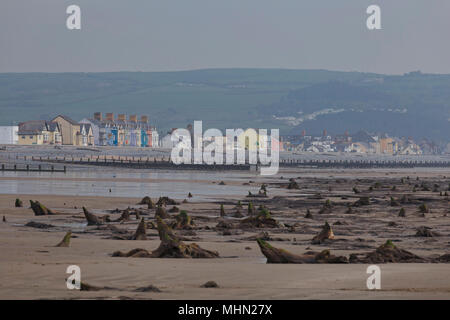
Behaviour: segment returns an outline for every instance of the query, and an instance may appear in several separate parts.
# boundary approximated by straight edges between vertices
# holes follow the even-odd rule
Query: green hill
[[[65,114],[77,120],[91,116],[95,111],[131,114],[147,114],[158,129],[165,131],[173,127],[183,127],[194,120],[203,120],[204,128],[215,127],[220,129],[241,127],[280,128],[282,134],[297,133],[304,129],[312,133],[319,133],[325,128],[330,132],[355,131],[361,129],[386,132],[397,135],[432,138],[438,141],[450,141],[450,75],[434,75],[415,73],[399,76],[392,76],[353,72],[339,72],[319,70],[243,69],[208,69],[176,72],[65,73],[48,74],[44,73],[20,73],[0,74],[0,124],[4,125],[31,119],[45,119],[60,114]]]

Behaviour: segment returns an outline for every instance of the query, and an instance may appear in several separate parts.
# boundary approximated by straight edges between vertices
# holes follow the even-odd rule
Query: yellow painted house
[[[19,124],[18,136],[18,145],[48,145],[52,144],[58,145],[62,143],[61,135],[60,130],[58,123],[54,122],[50,122],[43,120],[35,120],[24,122]]]
[[[84,146],[94,145],[94,139],[93,130],[90,124],[78,123],[70,118],[63,115],[59,115],[51,121],[58,123],[61,132],[62,138],[62,145]]]

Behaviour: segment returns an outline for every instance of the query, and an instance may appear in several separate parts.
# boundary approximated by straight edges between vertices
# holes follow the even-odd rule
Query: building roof
[[[362,130],[352,135],[352,141],[354,142],[358,142],[371,143],[376,142],[368,132]]]
[[[59,125],[55,122],[49,122],[45,120],[33,120],[31,121],[30,121],[19,123],[19,129],[18,134],[37,134],[42,132],[43,131],[48,131],[50,132],[59,131]]]
[[[51,120],[54,121],[59,117],[60,117],[67,121],[68,122],[73,125],[77,125],[80,124],[67,116],[63,115],[59,115],[57,116],[53,119]]]

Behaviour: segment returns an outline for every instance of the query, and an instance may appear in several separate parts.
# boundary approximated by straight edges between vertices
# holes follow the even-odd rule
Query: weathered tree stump
[[[72,233],[72,232],[68,231],[70,232],[67,232],[63,239],[62,240],[62,241],[57,244],[56,247],[69,247],[70,245],[70,241]]]
[[[31,201],[30,202],[31,208],[36,216],[47,215],[52,215],[54,214],[51,210],[47,208],[38,201],[29,200]]]
[[[19,199],[17,198],[15,201],[15,207],[23,207],[23,202]]]
[[[136,231],[132,237],[131,240],[147,240],[146,233],[146,224],[144,220],[144,218],[142,218],[136,230]]]
[[[157,223],[158,231],[161,242],[159,247],[151,253],[144,249],[138,248],[125,253],[118,251],[113,253],[113,257],[133,257],[156,258],[216,258],[220,255],[216,252],[203,249],[194,243],[188,244],[183,243],[178,237],[174,235],[170,227],[159,217],[157,217]]]
[[[257,242],[263,255],[267,258],[267,263],[279,263],[284,264],[289,263],[293,264],[322,263],[348,263],[347,258],[343,256],[334,256],[330,254],[329,250],[324,250],[320,253],[314,252],[308,252],[302,255],[293,254],[283,249],[275,248],[265,241],[261,239],[257,239]]]
[[[315,236],[312,240],[312,244],[320,244],[327,240],[331,240],[334,239],[334,234],[331,227],[328,223],[329,222],[325,222],[325,224],[322,229],[320,233]]]
[[[99,217],[91,213],[84,207],[83,206],[83,211],[86,219],[88,223],[88,226],[93,225],[100,225],[106,222],[110,222],[109,220],[109,216]]]
[[[172,228],[180,230],[181,229],[192,229],[194,226],[195,225],[191,217],[192,216],[189,216],[185,210],[181,210],[179,214],[176,216],[175,217],[175,221],[172,225]]]
[[[163,206],[162,205],[158,205],[158,206],[155,213],[155,218],[160,217],[162,219],[166,219],[170,217]]]

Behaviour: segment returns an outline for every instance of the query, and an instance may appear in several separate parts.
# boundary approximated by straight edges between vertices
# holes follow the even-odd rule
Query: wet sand
[[[401,263],[381,264],[381,290],[371,291],[366,288],[366,264],[267,264],[256,242],[247,238],[266,230],[274,240],[269,240],[270,244],[297,254],[310,250],[320,251],[328,248],[337,255],[372,251],[389,239],[401,248],[425,257],[445,254],[450,252],[450,208],[448,198],[433,190],[436,183],[442,192],[449,184],[448,172],[435,169],[429,171],[355,170],[284,171],[274,177],[259,177],[251,183],[243,177],[239,184],[248,183],[248,189],[255,192],[263,182],[267,184],[269,198],[228,197],[225,187],[239,182],[225,180],[224,192],[220,201],[196,202],[196,195],[186,203],[179,203],[178,207],[187,211],[197,223],[194,232],[176,231],[206,249],[219,251],[221,258],[215,259],[119,258],[110,256],[115,250],[126,251],[136,248],[156,249],[160,242],[156,229],[147,229],[148,240],[142,241],[108,239],[112,234],[93,226],[87,227],[81,208],[85,206],[98,215],[108,214],[115,219],[121,215],[108,211],[130,207],[142,209],[146,221],[154,221],[154,211],[137,204],[141,198],[49,195],[0,195],[0,217],[5,216],[7,222],[0,222],[0,299],[283,299],[450,299],[450,263]],[[242,212],[246,213],[245,203],[250,200],[256,205],[265,205],[284,226],[272,229],[246,229],[236,228],[228,235],[215,228],[219,219],[219,207],[222,202],[227,213],[233,213],[238,199],[245,205]],[[67,265],[80,265],[82,281],[95,286],[113,288],[96,291],[67,290],[65,282]],[[318,245],[311,244],[312,237],[319,232],[326,220],[332,225],[336,239],[331,242]],[[404,193],[427,204],[432,210],[423,217],[418,210],[419,201],[390,207],[390,195],[399,200]],[[59,214],[50,216],[35,216],[29,206],[28,199],[38,200]],[[346,213],[347,205],[365,194],[371,197],[371,205],[355,208],[353,214]],[[429,227],[440,235],[435,237],[415,237],[416,229],[422,226]],[[120,229],[134,232],[138,222],[133,216],[130,221],[123,223],[111,222]],[[69,248],[54,247],[68,230],[74,232]],[[30,221],[52,224],[54,228],[42,229],[23,226]],[[159,288],[162,292],[135,292],[136,288],[151,285]],[[333,204],[333,211],[320,214],[320,209],[328,198]],[[289,178],[295,178],[301,189],[286,190]],[[220,288],[200,288],[208,280],[216,281]],[[24,208],[13,208],[16,197],[24,201]],[[406,210],[406,218],[397,217],[401,206]],[[311,211],[314,219],[305,219],[306,209]],[[227,217],[226,221],[238,223],[239,219]],[[354,186],[361,190],[360,195],[351,191]],[[423,181],[430,191],[420,189]],[[378,181],[378,187],[368,191]]]

